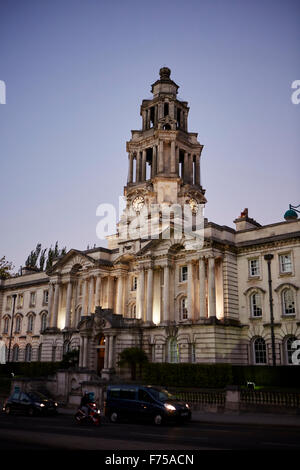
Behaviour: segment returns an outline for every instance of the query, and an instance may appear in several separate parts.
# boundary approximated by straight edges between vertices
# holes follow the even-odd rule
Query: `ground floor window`
[[[31,362],[32,358],[32,346],[29,344],[27,344],[25,350],[25,362]]]
[[[254,362],[257,364],[266,364],[267,362],[267,358],[266,345],[265,340],[261,337],[259,337],[254,340],[253,344],[254,352]]]
[[[178,363],[179,361],[179,347],[177,342],[177,338],[173,337],[174,338],[170,338],[168,342],[168,362],[173,363]]]

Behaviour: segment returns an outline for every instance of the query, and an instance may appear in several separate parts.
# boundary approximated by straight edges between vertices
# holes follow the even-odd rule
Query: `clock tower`
[[[207,201],[204,196],[205,192],[201,185],[200,168],[200,162],[203,146],[197,140],[198,133],[188,132],[188,118],[189,108],[187,102],[179,100],[177,96],[179,86],[170,78],[171,70],[164,66],[160,71],[160,78],[152,84],[151,89],[153,96],[151,100],[143,100],[140,110],[142,121],[142,130],[132,130],[131,140],[127,142],[126,147],[128,154],[128,175],[127,184],[124,188],[124,195],[126,199],[126,218],[132,218],[144,208],[150,209],[151,205],[172,205],[176,204],[182,206],[189,204],[192,210],[196,210],[198,204],[203,204]],[[119,227],[124,219],[124,215],[120,219]]]

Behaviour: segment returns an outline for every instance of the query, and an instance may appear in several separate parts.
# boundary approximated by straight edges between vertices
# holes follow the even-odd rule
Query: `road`
[[[68,450],[177,450],[231,449],[238,450],[246,449],[265,450],[287,450],[291,451],[300,450],[300,427],[239,424],[224,424],[193,422],[180,426],[175,425],[159,427],[150,424],[126,423],[113,424],[108,422],[103,423],[100,427],[78,426],[72,415],[58,414],[57,416],[49,417],[8,416],[0,413],[0,450],[20,450],[24,449],[35,450],[63,449]]]

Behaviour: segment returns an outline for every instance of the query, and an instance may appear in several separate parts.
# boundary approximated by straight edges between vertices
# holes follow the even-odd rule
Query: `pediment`
[[[61,258],[49,269],[47,273],[48,275],[61,274],[73,274],[80,269],[86,269],[90,267],[94,267],[97,263],[97,261],[91,257],[83,253],[78,250],[72,249]]]

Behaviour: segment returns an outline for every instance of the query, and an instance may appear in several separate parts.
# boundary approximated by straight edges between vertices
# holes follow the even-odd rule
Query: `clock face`
[[[192,198],[189,201],[189,203],[191,210],[193,214],[196,214],[198,210],[198,204],[196,200]]]
[[[138,196],[133,200],[132,205],[133,207],[136,212],[140,212],[143,207],[145,202],[143,196]]]

